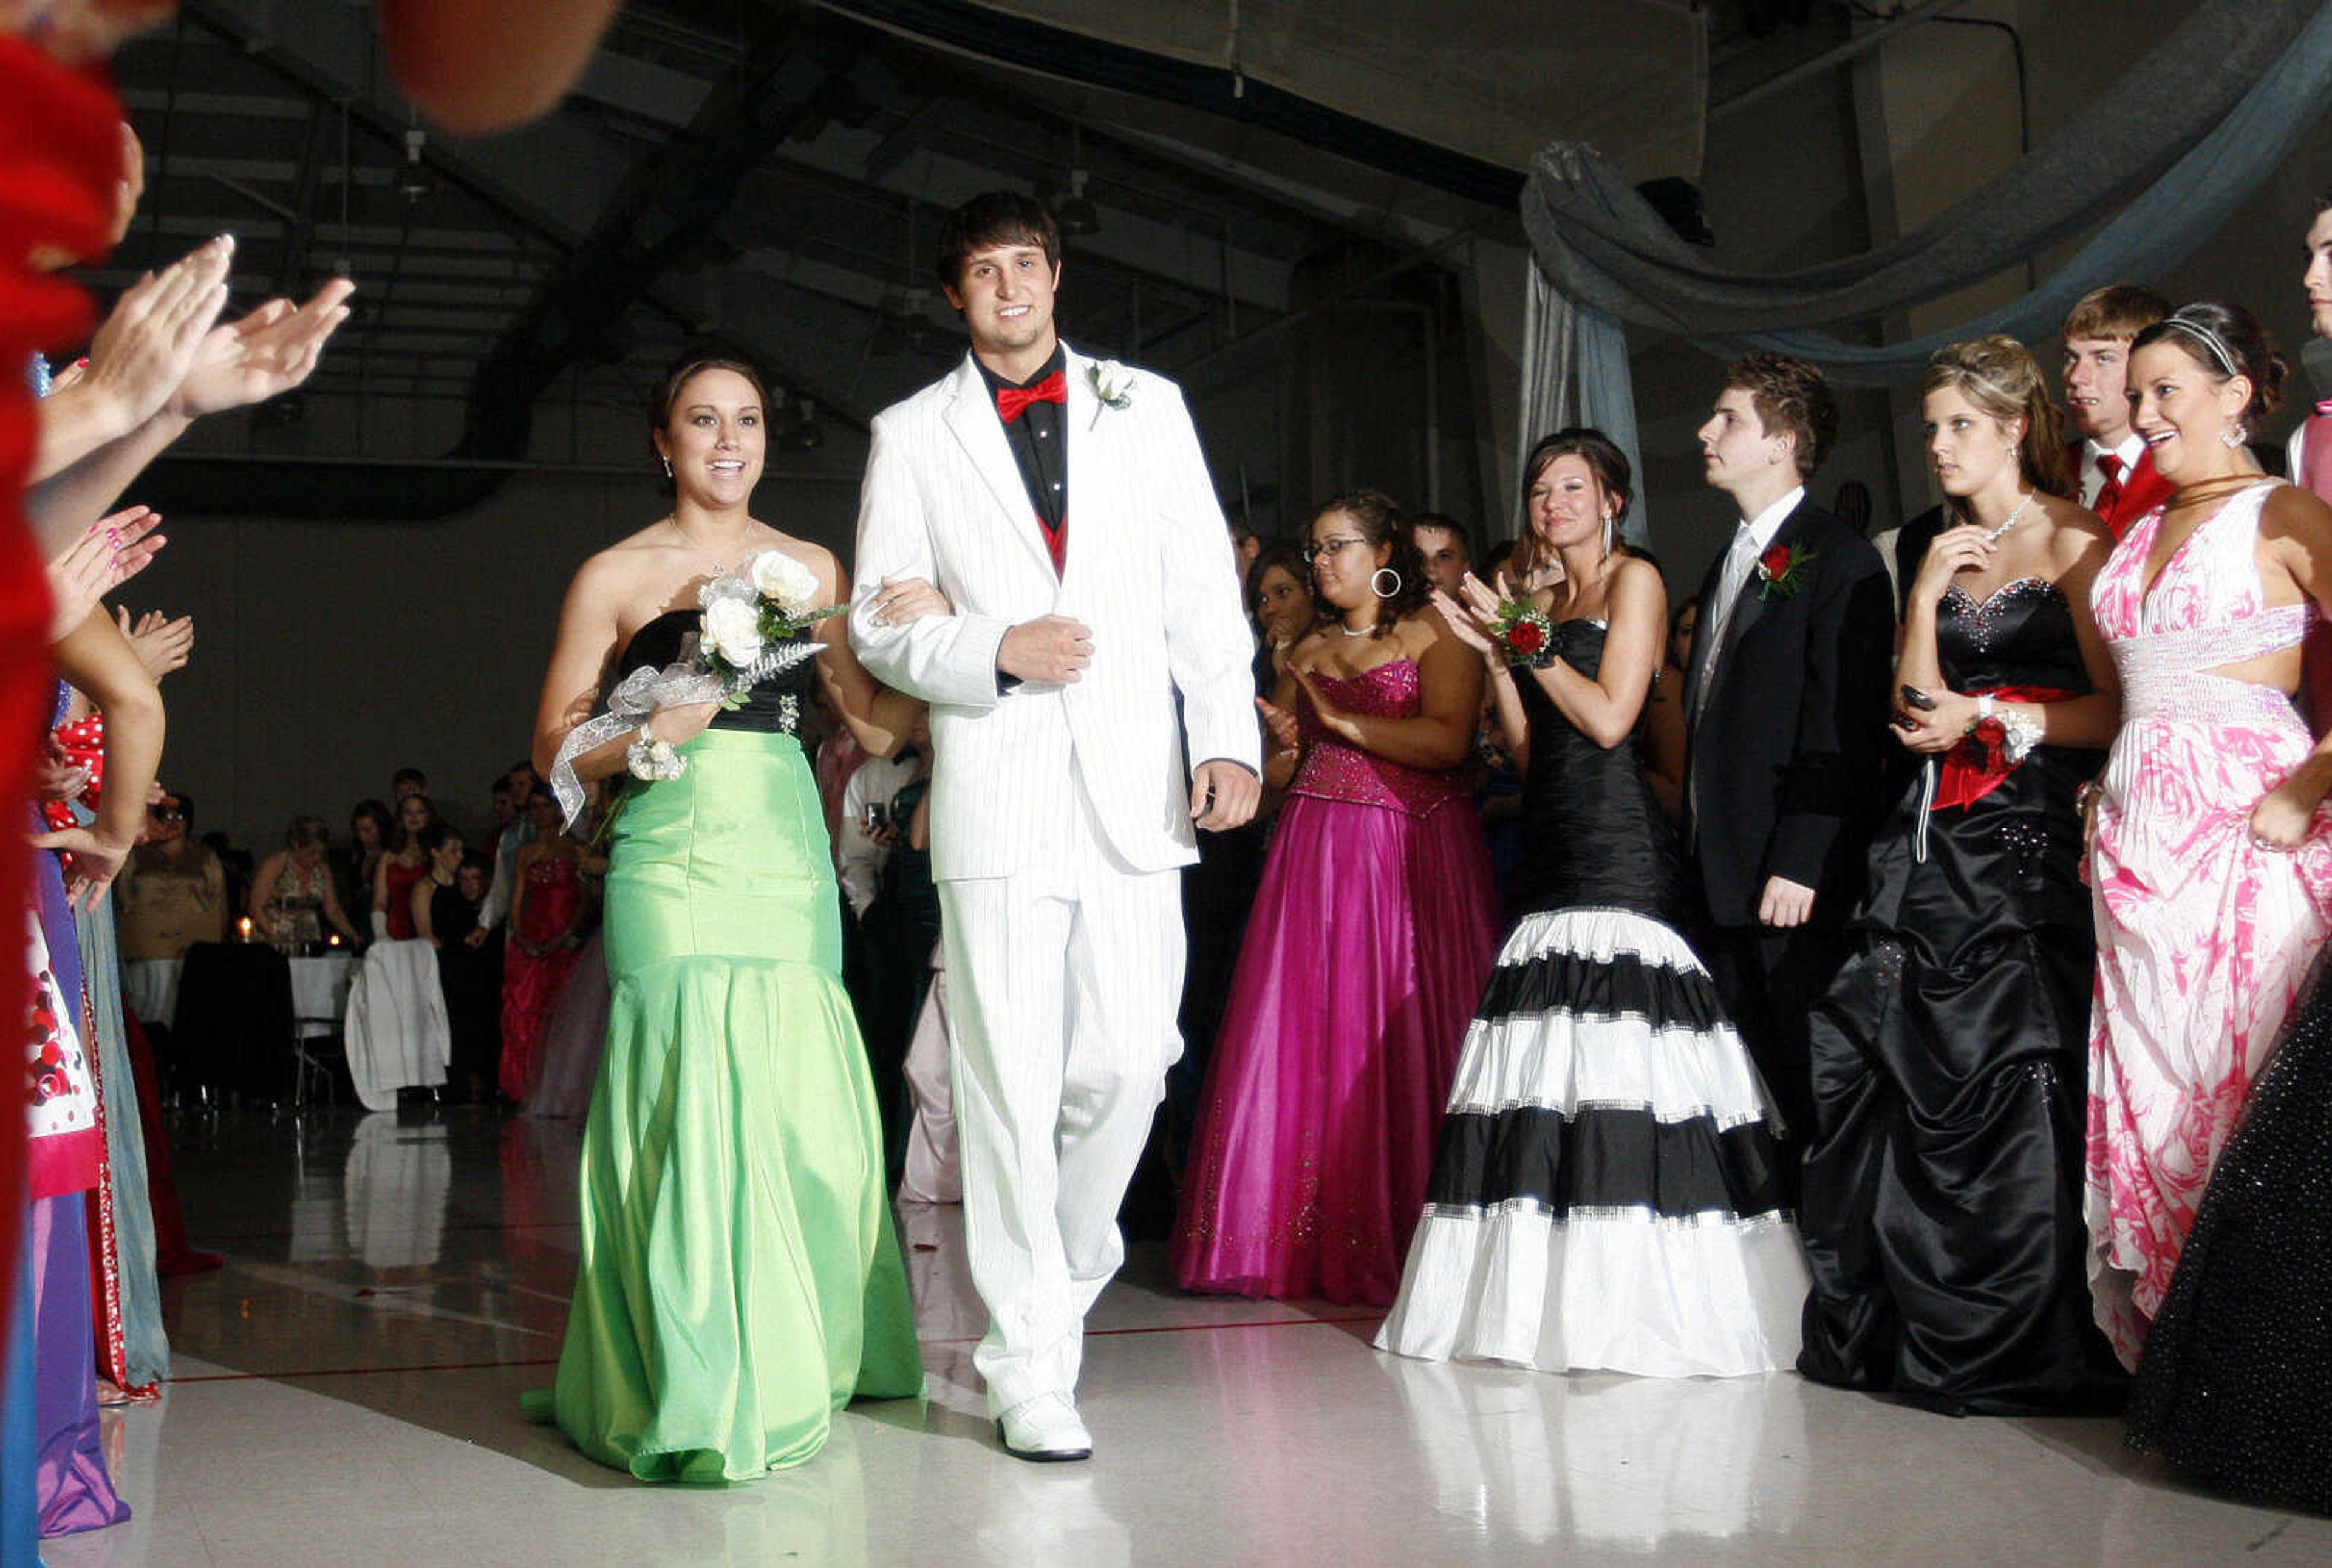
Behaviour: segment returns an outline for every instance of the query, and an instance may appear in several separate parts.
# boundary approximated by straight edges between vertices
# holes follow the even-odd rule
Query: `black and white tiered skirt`
[[[1744,1375],[1794,1366],[1810,1279],[1794,1223],[1781,1197],[1777,1114],[1703,966],[1676,931],[1639,913],[1592,907],[1527,915],[1507,940],[1467,1038],[1444,1123],[1424,1216],[1409,1254],[1399,1298],[1377,1339],[1379,1347],[1413,1357],[1493,1360],[1549,1371],[1602,1370],[1651,1376]]]

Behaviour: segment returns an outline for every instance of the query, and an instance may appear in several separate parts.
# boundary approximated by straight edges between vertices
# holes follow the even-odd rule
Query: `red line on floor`
[[[327,1377],[376,1375],[556,1365],[556,1356],[475,1362],[204,1374],[160,1379],[162,1382],[174,1385],[243,1381],[294,1381]],[[1171,1324],[1088,1330],[1087,1337],[1118,1336],[1381,1322],[1381,1313],[1328,1318],[1301,1318],[1229,1323]],[[927,1344],[955,1345],[978,1343],[980,1336],[922,1341]]]

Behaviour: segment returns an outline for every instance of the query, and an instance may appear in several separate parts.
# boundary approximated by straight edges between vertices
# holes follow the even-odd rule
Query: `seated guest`
[[[2170,313],[2167,301],[2150,291],[2127,283],[2097,289],[2076,302],[2061,326],[2063,395],[2079,442],[2072,449],[2080,502],[2097,512],[2117,539],[2135,521],[2169,499],[2172,486],[2156,473],[2150,448],[2132,425],[2127,375],[2133,339]]]
[[[114,884],[120,955],[126,961],[180,959],[195,942],[224,941],[228,929],[229,911],[225,872],[214,852],[188,836],[195,807],[191,795],[174,790],[148,808],[148,837],[131,850]]]
[[[2090,1318],[2081,1206],[2087,1039],[2095,942],[2089,893],[2081,882],[2079,791],[2096,772],[2118,721],[2118,683],[2089,609],[2090,587],[2112,544],[2102,524],[2075,501],[2069,456],[2040,366],[2014,339],[1993,335],[1937,351],[1921,382],[1928,454],[1950,517],[1913,578],[1897,664],[1895,735],[1914,766],[1898,766],[1894,802],[1869,849],[1868,886],[1847,925],[1847,959],[1811,1019],[1817,1126],[1806,1153],[1801,1221],[1814,1274],[1800,1370],[1819,1382],[1892,1393],[1952,1413],[2011,1413],[2119,1401],[2118,1378]]]
[[[372,906],[377,935],[394,941],[413,941],[417,934],[413,923],[411,896],[414,887],[427,875],[428,859],[418,840],[422,832],[439,818],[427,795],[409,792],[397,803],[396,832],[388,850],[378,861],[374,880]]]
[[[258,868],[247,907],[258,936],[279,946],[294,947],[322,942],[327,923],[351,945],[358,942],[358,934],[341,905],[327,858],[330,834],[323,817],[305,814],[293,819],[285,836],[286,847],[270,856]]]
[[[1472,750],[1483,684],[1483,667],[1428,603],[1429,585],[1394,502],[1363,491],[1323,505],[1307,529],[1315,580],[1328,614],[1293,654],[1268,707],[1275,753],[1266,773],[1290,790],[1266,858],[1190,1145],[1192,1159],[1171,1245],[1177,1280],[1185,1289],[1389,1305],[1422,1202],[1442,1108],[1467,1021],[1496,950],[1498,907],[1486,849],[1461,771]]]
[[[465,853],[459,831],[440,821],[423,830],[420,845],[429,858],[429,875],[414,888],[414,918],[418,937],[436,949],[438,973],[452,1037],[451,1081],[468,1099],[483,1099],[491,1092],[500,1041],[501,950],[498,942],[475,923],[491,879],[491,862],[483,855]]]
[[[1454,596],[1459,592],[1464,578],[1473,568],[1473,552],[1470,533],[1463,523],[1445,514],[1429,512],[1418,515],[1410,523],[1410,538],[1423,561],[1425,575],[1435,590]]]

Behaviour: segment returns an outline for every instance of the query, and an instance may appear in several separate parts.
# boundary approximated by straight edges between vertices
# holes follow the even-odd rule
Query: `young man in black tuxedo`
[[[1835,438],[1839,412],[1819,368],[1760,353],[1731,365],[1711,416],[1698,433],[1709,484],[1733,497],[1740,518],[1732,543],[1707,572],[1683,697],[1687,720],[1687,867],[1700,903],[1702,952],[1723,999],[1798,1143],[1812,1132],[1807,1015],[1838,968],[1843,923],[1858,890],[1870,826],[1878,812],[1889,703],[1894,620],[1888,574],[1875,548],[1809,500],[1805,487]]]

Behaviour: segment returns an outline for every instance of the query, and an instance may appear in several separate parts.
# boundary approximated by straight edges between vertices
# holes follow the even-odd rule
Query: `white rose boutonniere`
[[[1102,408],[1122,411],[1131,406],[1135,374],[1122,363],[1113,359],[1094,361],[1088,366],[1086,374],[1092,390]],[[1094,421],[1097,425],[1101,410],[1097,408]]]
[[[815,572],[806,564],[784,550],[771,550],[759,553],[746,563],[746,574],[757,594],[775,603],[785,615],[797,617],[811,608],[817,596],[818,583]]]
[[[728,664],[740,669],[751,665],[762,654],[764,643],[759,611],[753,602],[723,596],[706,605],[702,618],[702,636],[704,644]]]

